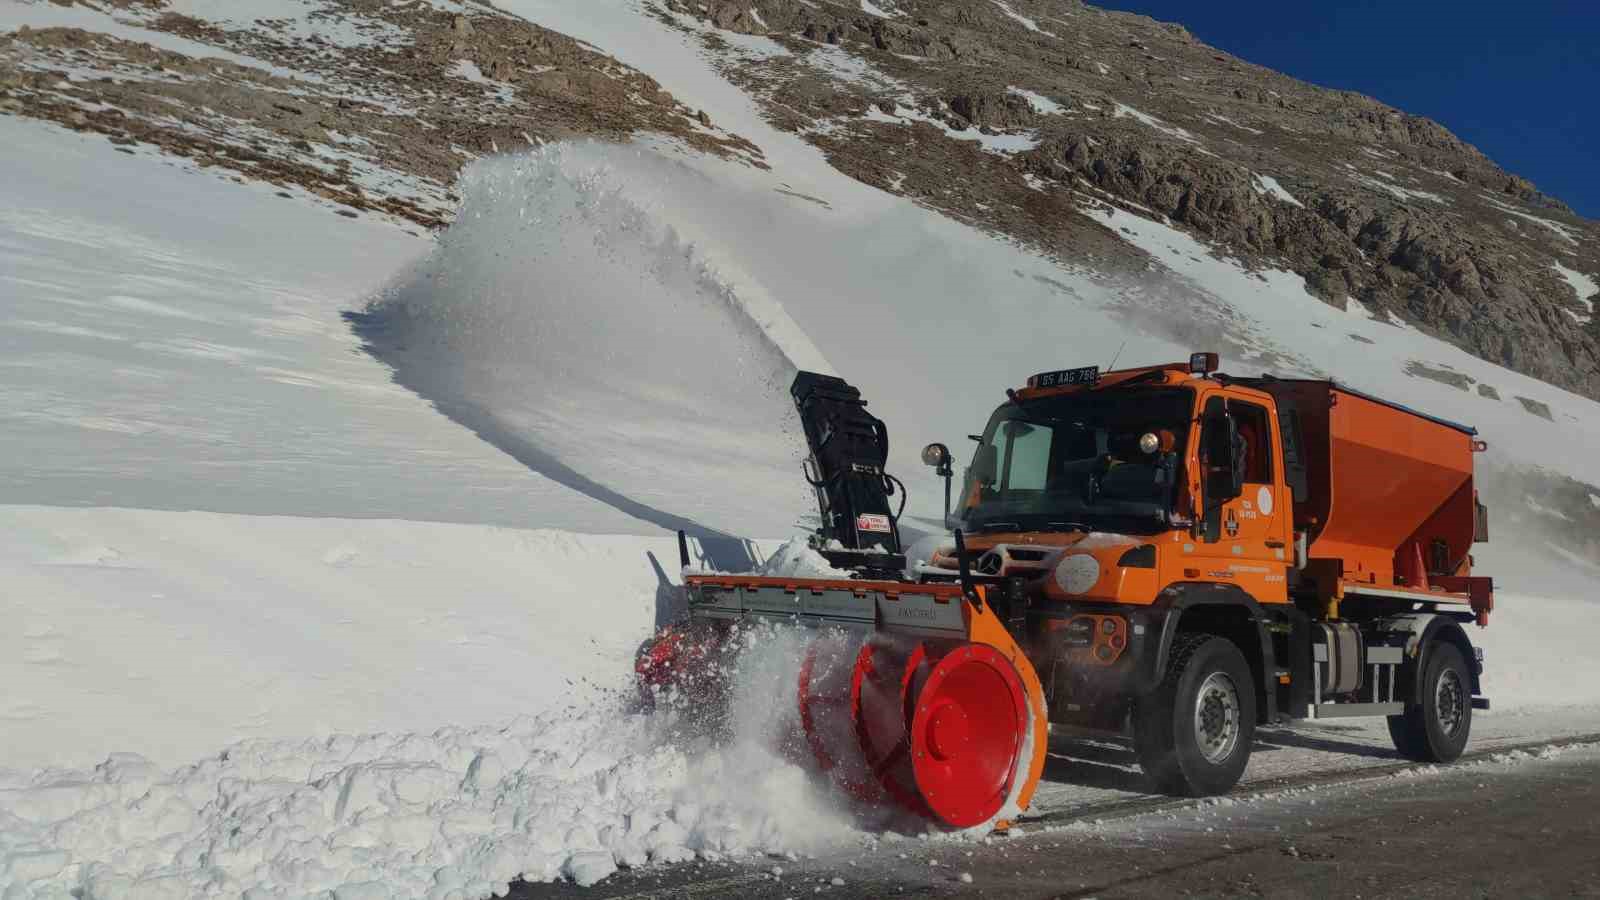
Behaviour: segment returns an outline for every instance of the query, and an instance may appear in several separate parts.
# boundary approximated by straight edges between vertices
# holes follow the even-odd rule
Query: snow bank
[[[1509,523],[1490,499],[1491,542],[1474,546],[1474,572],[1495,577],[1496,606],[1487,628],[1468,627],[1469,637],[1485,650],[1485,689],[1493,704],[1492,716],[1537,716],[1541,708],[1582,705],[1600,711],[1600,658],[1594,654],[1600,610],[1600,598],[1593,590],[1597,570],[1593,561],[1557,554],[1539,531]]]
[[[1594,654],[1595,630],[1589,623],[1600,617],[1600,602],[1593,599],[1539,596],[1500,590],[1496,597],[1496,608],[1486,629],[1469,628],[1469,636],[1485,653],[1484,690],[1493,702],[1495,714],[1517,714],[1543,707],[1578,705],[1600,707],[1600,659]],[[1571,623],[1571,628],[1552,623]]]
[[[484,897],[504,891],[510,880],[597,882],[623,866],[757,852],[815,852],[851,838],[851,817],[830,805],[837,795],[779,754],[795,745],[794,709],[770,701],[779,684],[793,684],[803,646],[795,634],[748,632],[734,665],[731,741],[713,744],[690,725],[695,709],[683,699],[661,703],[653,714],[626,713],[620,701],[601,702],[496,728],[446,728],[426,734],[337,735],[314,741],[248,742],[168,772],[135,755],[117,754],[90,770],[51,769],[0,780],[0,895],[22,898],[47,896],[181,898],[200,896],[298,897],[322,894],[403,898]]]
[[[113,751],[133,751],[169,767],[238,740],[373,731],[428,731],[444,723],[468,726],[495,724],[628,685],[638,644],[678,611],[678,551],[674,537],[601,536],[400,521],[264,517],[110,509],[79,510],[0,506],[0,622],[0,769],[92,765]],[[732,550],[694,543],[691,550],[733,569]],[[761,548],[739,545],[750,568]]]

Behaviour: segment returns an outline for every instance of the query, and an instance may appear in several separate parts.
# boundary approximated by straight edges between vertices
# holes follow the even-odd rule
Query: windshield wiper
[[[978,526],[978,531],[989,531],[1000,530],[1021,531],[1021,527],[1020,523],[1003,521],[990,521]]]
[[[1077,522],[1048,522],[1044,527],[1049,530],[1072,531],[1081,531],[1088,534],[1094,530],[1088,525]]]

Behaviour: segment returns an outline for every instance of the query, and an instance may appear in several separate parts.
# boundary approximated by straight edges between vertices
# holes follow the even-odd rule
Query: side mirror
[[[944,521],[949,528],[951,498],[952,458],[948,447],[940,443],[931,443],[924,448],[921,455],[922,461],[929,466],[935,468],[935,473],[944,479]]]

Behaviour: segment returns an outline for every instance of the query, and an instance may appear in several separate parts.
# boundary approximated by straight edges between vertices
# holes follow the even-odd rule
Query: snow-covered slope
[[[102,140],[4,116],[0,121],[0,143],[7,147],[5,203],[0,209],[0,356],[0,421],[8,446],[0,467],[6,502],[74,506],[104,505],[262,514],[395,518],[565,527],[602,532],[640,532],[638,523],[532,472],[454,425],[392,379],[389,369],[366,355],[342,316],[430,245],[392,225],[345,220],[309,203],[147,156],[124,155]]]
[[[407,521],[226,515],[197,512],[2,506],[0,526],[10,537],[0,552],[0,614],[9,625],[0,637],[7,687],[0,705],[6,736],[0,767],[91,766],[112,750],[134,751],[166,766],[191,761],[237,739],[387,730],[431,730],[439,725],[496,723],[519,714],[593,700],[597,692],[627,689],[636,647],[674,603],[663,569],[677,573],[677,546],[671,537],[606,536]]]
[[[772,127],[685,35],[627,5],[508,0],[505,7],[613,53],[761,149],[769,170],[688,152],[671,139],[555,145],[473,165],[455,226],[433,243],[376,221],[349,221],[308,200],[115,149],[49,125],[0,118],[9,173],[0,225],[0,482],[7,543],[0,558],[0,672],[0,894],[109,896],[220,893],[481,896],[512,878],[601,877],[612,865],[722,850],[800,848],[806,838],[849,839],[853,829],[767,748],[768,717],[745,716],[746,742],[720,755],[670,741],[672,710],[650,718],[622,711],[633,650],[673,605],[674,527],[695,531],[695,550],[712,566],[748,565],[813,510],[796,465],[802,449],[785,390],[794,367],[831,368],[858,384],[893,434],[891,466],[913,489],[913,515],[935,514],[938,489],[915,455],[927,440],[957,444],[1028,373],[1067,365],[1168,360],[1215,347],[1233,369],[1319,372],[1482,428],[1500,466],[1548,470],[1591,482],[1600,411],[1594,403],[1484,363],[1413,331],[1322,305],[1280,272],[1249,273],[1173,229],[1111,210],[1107,221],[1166,266],[1137,281],[1065,266],[837,173],[814,147]],[[1499,737],[1597,727],[1584,570],[1527,553],[1508,528],[1480,559],[1484,571],[1517,573],[1485,641]],[[1505,401],[1406,374],[1418,358],[1499,390]],[[1272,758],[1305,768],[1322,758],[1309,751]]]

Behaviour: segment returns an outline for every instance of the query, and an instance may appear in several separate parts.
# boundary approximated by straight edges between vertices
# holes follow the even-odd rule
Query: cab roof
[[[1271,385],[1279,383],[1312,383],[1324,385],[1331,391],[1350,394],[1461,432],[1474,437],[1479,433],[1471,426],[1434,416],[1404,405],[1360,391],[1333,379],[1282,379],[1267,375],[1255,378],[1230,376],[1220,372],[1196,372],[1190,360],[1100,373],[1095,369],[1093,377],[1079,381],[1043,386],[1037,382],[1049,376],[1071,373],[1083,374],[1095,367],[1042,374],[1030,377],[1024,388],[1006,391],[1013,402],[1025,402],[1051,397],[1087,393],[1122,386],[1155,387],[1172,387],[1198,380],[1208,380],[1235,389],[1241,389],[1266,397],[1272,396]]]
[[[1139,385],[1160,386],[1172,386],[1185,383],[1202,376],[1190,371],[1190,363],[1185,361],[1111,371],[1099,374],[1093,381],[1043,386],[1037,383],[1043,376],[1032,376],[1023,388],[1006,392],[1014,401],[1028,401],[1050,397],[1090,392],[1125,385],[1136,380]]]

